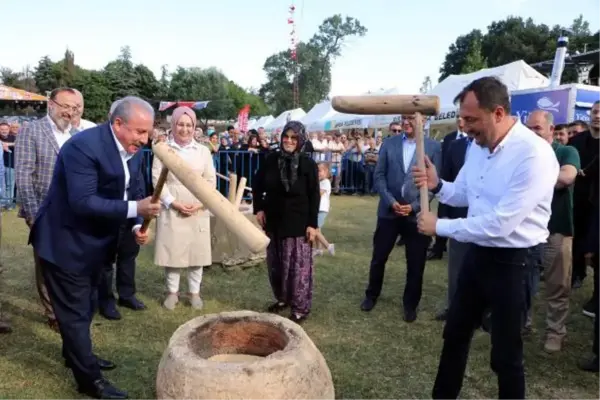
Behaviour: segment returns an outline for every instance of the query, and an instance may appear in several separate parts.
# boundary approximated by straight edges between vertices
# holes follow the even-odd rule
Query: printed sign
[[[544,91],[531,93],[515,94],[511,95],[511,105],[512,115],[519,117],[522,122],[525,123],[530,113],[536,110],[543,110],[552,113],[555,124],[560,123],[567,123],[569,102],[569,95],[570,89],[560,89],[562,90]]]

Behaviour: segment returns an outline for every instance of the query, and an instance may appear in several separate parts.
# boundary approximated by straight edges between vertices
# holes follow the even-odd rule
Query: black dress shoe
[[[116,364],[111,361],[103,359],[96,357],[97,359],[97,363],[100,370],[106,370],[104,371],[112,370],[116,368]],[[70,362],[66,360],[65,361],[65,367],[70,368],[71,368]]]
[[[430,250],[429,250],[427,254],[427,260],[441,260],[443,257],[443,253],[437,252]]]
[[[121,299],[121,297],[118,301],[118,305],[121,306],[134,310],[144,310],[146,307],[144,303],[136,298],[134,295],[133,297],[125,299]]]
[[[396,246],[404,246],[405,244],[404,240],[401,236],[396,243]]]
[[[120,312],[119,312],[114,304],[111,304],[100,309],[100,314],[105,318],[111,320],[119,320],[122,318]]]
[[[440,321],[445,321],[447,318],[448,314],[448,310],[446,309],[444,309],[435,316],[435,320]]]
[[[271,305],[267,308],[268,312],[273,313],[278,313],[286,309],[289,306],[286,304],[281,302],[277,302]]]
[[[78,392],[89,396],[94,398],[101,399],[127,399],[128,397],[127,392],[121,390],[112,385],[108,380],[102,378],[93,382],[90,386],[84,387],[79,386]]]
[[[598,357],[594,357],[593,359],[581,362],[579,365],[579,368],[584,371],[589,372],[595,372],[595,373],[599,372],[599,361]]]
[[[308,315],[301,315],[291,314],[289,317],[290,320],[298,324],[300,324],[307,319]]]
[[[404,318],[403,316],[404,321],[410,323],[414,322],[417,318],[417,314],[416,310],[405,309],[404,312]]]
[[[366,298],[365,298],[361,304],[361,310],[364,311],[368,312],[372,310],[375,306],[377,302],[377,300],[368,297]]]

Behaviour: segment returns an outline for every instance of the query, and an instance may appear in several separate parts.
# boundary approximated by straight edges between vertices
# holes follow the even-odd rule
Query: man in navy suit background
[[[441,150],[442,167],[444,164],[444,159],[449,152],[452,145],[456,140],[467,137],[464,131],[464,121],[459,117],[456,118],[456,130],[446,135],[442,141]],[[447,238],[436,236],[435,238],[435,242],[428,252],[427,259],[430,260],[443,259],[443,254],[447,249]],[[438,205],[438,218],[447,218],[447,205],[440,203]]]
[[[420,192],[413,182],[411,166],[416,165],[416,146],[415,129],[417,122],[415,115],[405,115],[402,120],[403,134],[392,137],[384,141],[379,153],[379,158],[374,174],[375,186],[379,192],[380,198],[377,215],[377,224],[373,239],[373,250],[367,287],[361,309],[368,312],[374,308],[381,293],[386,263],[398,236],[401,235],[404,241],[407,267],[406,282],[403,297],[403,317],[406,322],[414,322],[417,317],[417,310],[422,294],[422,283],[427,251],[430,239],[417,231],[416,215],[420,212]],[[424,152],[439,169],[441,156],[440,144],[432,139],[424,138]]]
[[[150,218],[158,215],[160,204],[152,204],[149,197],[144,198],[144,180],[142,174],[142,153],[137,151],[147,142],[149,132],[153,129],[154,111],[148,103],[138,97],[126,97],[118,105],[108,123],[83,131],[66,142],[59,153],[49,191],[38,212],[30,234],[30,242],[39,256],[63,342],[63,355],[66,365],[71,368],[80,392],[98,398],[127,399],[127,393],[116,388],[102,376],[101,369],[113,369],[115,365],[94,355],[90,335],[96,293],[103,266],[115,253],[120,227],[125,221],[130,221],[137,243],[144,244],[148,241],[148,232],[141,233],[139,229],[143,218]]]
[[[457,139],[453,139],[442,158],[442,167],[440,173],[441,178],[448,182],[453,182],[466,161],[467,153],[470,148],[473,139],[461,132],[464,135]],[[445,320],[453,297],[456,290],[456,286],[459,272],[469,244],[450,239],[448,245],[448,278],[447,301],[445,309],[435,316],[437,320]],[[468,207],[455,207],[444,205],[443,216],[438,211],[438,217],[450,219],[467,218]],[[457,126],[465,125],[460,117],[457,121]],[[441,238],[436,236],[436,243]]]

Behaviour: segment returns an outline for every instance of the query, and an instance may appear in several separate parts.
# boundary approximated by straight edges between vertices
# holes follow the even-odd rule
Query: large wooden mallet
[[[343,113],[365,115],[397,115],[395,114],[407,115],[416,114],[416,127],[415,131],[417,164],[420,168],[425,169],[424,139],[423,130],[423,123],[421,115],[439,115],[440,103],[438,96],[424,95],[364,95],[362,96],[335,96],[332,100],[332,106],[334,110]],[[420,205],[422,211],[429,211],[429,200],[427,187],[423,186],[420,190]]]
[[[170,147],[164,143],[155,143],[153,146],[153,153],[174,176],[210,211],[218,218],[222,220],[230,232],[232,232],[254,253],[260,252],[266,248],[270,241],[270,239],[242,213],[210,183],[200,176]]]

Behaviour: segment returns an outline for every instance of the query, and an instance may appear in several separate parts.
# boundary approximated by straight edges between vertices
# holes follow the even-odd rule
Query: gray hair
[[[551,112],[539,109],[537,109],[530,114],[530,115],[537,114],[535,113],[540,113],[544,118],[549,125],[554,125],[554,117],[552,113]]]
[[[122,99],[118,101],[114,109],[111,113],[110,118],[110,122],[111,124],[115,122],[117,118],[121,119],[125,122],[129,121],[132,115],[134,108],[141,108],[144,112],[150,114],[154,120],[155,113],[153,107],[146,101],[138,97],[134,96],[127,96]]]
[[[109,116],[109,120],[110,118],[114,112],[117,106],[118,106],[122,99],[116,99],[111,105],[108,116]]]

